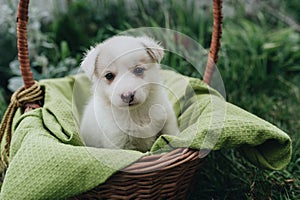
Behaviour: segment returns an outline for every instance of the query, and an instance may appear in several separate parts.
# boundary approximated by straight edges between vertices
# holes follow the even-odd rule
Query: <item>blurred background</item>
[[[224,81],[228,101],[241,107],[274,124],[289,134],[293,141],[293,153],[292,160],[285,170],[277,171],[271,171],[260,169],[252,165],[241,156],[237,150],[222,150],[210,154],[204,167],[197,174],[194,191],[190,194],[190,199],[300,199],[300,52],[300,2],[296,0],[283,1],[277,0],[224,0],[223,8],[224,16],[222,44],[219,56],[218,68]],[[31,65],[36,79],[61,77],[76,73],[84,51],[92,45],[120,32],[133,28],[144,27],[160,27],[169,28],[180,32],[192,38],[205,48],[209,48],[212,26],[212,0],[108,0],[51,0],[46,1],[31,0],[29,15],[30,20],[28,25]],[[1,119],[9,101],[11,94],[22,84],[17,60],[16,37],[16,18],[17,0],[0,0],[0,119]],[[163,61],[164,65],[171,66],[180,73],[190,76],[201,78],[192,66],[185,60],[175,55],[167,54]]]

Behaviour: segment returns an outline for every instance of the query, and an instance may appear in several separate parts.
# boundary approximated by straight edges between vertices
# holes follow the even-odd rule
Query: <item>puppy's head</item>
[[[147,37],[115,36],[92,48],[88,51],[81,65],[81,67],[94,84],[94,88],[98,95],[102,96],[115,106],[120,107],[132,106],[144,103],[150,94],[153,86],[160,83],[160,78],[158,74],[159,64],[164,54],[163,49],[157,42]]]

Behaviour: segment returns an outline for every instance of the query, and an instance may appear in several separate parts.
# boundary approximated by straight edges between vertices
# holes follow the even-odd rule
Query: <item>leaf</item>
[[[63,60],[68,57],[70,56],[70,50],[67,42],[66,41],[62,41],[60,44],[61,58]]]
[[[270,49],[275,49],[281,45],[279,44],[277,44],[273,42],[269,42],[271,43],[266,43],[263,45],[263,49],[267,49],[265,50]]]
[[[288,71],[293,72],[300,72],[300,65],[294,65],[296,66],[292,66],[288,67]]]
[[[20,76],[21,74],[20,69],[20,65],[18,60],[14,60],[10,62],[9,65],[10,68],[13,74],[16,75]]]
[[[17,77],[13,77],[9,79],[8,89],[12,92],[14,92],[23,85],[23,82],[22,77],[18,76]]]

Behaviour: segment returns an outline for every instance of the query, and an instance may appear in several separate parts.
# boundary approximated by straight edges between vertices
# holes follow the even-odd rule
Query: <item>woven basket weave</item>
[[[118,172],[111,177],[104,183],[93,189],[70,199],[182,199],[186,198],[193,177],[197,169],[200,167],[207,152],[203,150],[199,151],[183,148],[178,148],[168,153],[164,154],[146,156],[129,166],[123,170]],[[20,0],[18,9],[17,24],[18,48],[18,57],[20,64],[20,70],[22,75],[25,88],[30,88],[35,82],[30,68],[30,64],[28,52],[27,29],[28,15],[28,8],[29,0]],[[218,53],[220,46],[222,15],[222,0],[213,0],[213,14],[214,22],[210,50],[204,76],[204,82],[210,84],[215,68],[215,64],[218,59]],[[38,104],[28,104],[24,106],[31,109],[38,107]]]

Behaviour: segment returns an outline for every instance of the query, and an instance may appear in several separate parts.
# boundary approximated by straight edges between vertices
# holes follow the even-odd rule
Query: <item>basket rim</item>
[[[209,151],[210,150],[195,150],[195,149],[180,147],[182,148],[175,148],[174,150],[164,153],[149,155],[143,157],[137,161],[128,166],[121,170],[128,173],[147,173],[152,171],[161,170],[165,170],[171,168],[173,168],[186,162],[193,161],[197,159],[202,160],[205,158]]]

